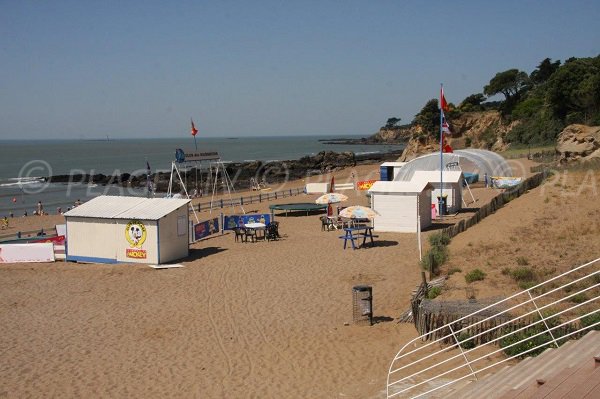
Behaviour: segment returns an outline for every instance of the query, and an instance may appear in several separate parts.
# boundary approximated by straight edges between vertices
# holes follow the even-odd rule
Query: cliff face
[[[504,140],[505,135],[516,126],[519,122],[514,122],[507,124],[503,121],[499,112],[495,111],[486,111],[484,112],[475,112],[463,113],[457,118],[449,119],[450,128],[452,135],[448,138],[448,142],[453,149],[460,149],[468,147],[473,148],[481,148],[490,149],[494,151],[504,151],[508,146]],[[410,139],[399,161],[407,161],[424,154],[436,151],[439,151],[439,141],[430,135],[425,135],[417,128],[406,129],[411,132]]]
[[[559,135],[557,139],[557,150],[561,155],[560,162],[566,162],[578,160],[590,160],[593,158],[600,158],[600,126],[594,126],[590,127],[584,125],[574,124],[566,127]]]
[[[376,143],[387,144],[396,144],[400,142],[405,142],[412,137],[412,128],[407,128],[397,127],[399,128],[387,129],[382,128],[382,129],[368,139]]]

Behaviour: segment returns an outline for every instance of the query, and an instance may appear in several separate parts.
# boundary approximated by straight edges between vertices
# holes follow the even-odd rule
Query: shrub
[[[447,234],[441,233],[436,233],[429,236],[429,240],[431,248],[421,262],[423,268],[430,271],[432,274],[436,274],[440,266],[448,260],[448,253],[447,246],[450,242],[450,238]]]
[[[429,270],[432,274],[436,274],[440,267],[448,258],[448,249],[444,246],[440,247],[434,246],[428,252],[424,258],[422,259],[421,264],[424,269]]]
[[[429,289],[427,293],[427,298],[430,299],[434,299],[441,294],[441,290],[442,291],[440,287],[433,287]]]
[[[475,281],[480,281],[484,279],[486,275],[484,272],[479,269],[475,269],[465,275],[465,279],[467,283],[471,283]]]
[[[579,304],[584,302],[588,300],[588,298],[586,294],[584,293],[578,293],[570,298],[570,301],[574,303]]]
[[[463,271],[459,268],[457,267],[453,267],[455,268],[451,268],[448,272],[448,275],[451,275],[455,273],[459,273]]]
[[[512,278],[518,282],[530,282],[535,280],[535,275],[534,270],[528,267],[518,267],[510,271]]]
[[[458,341],[460,342],[460,346],[464,349],[471,349],[475,347],[476,346],[474,340],[468,332],[461,332],[457,337]]]
[[[500,340],[500,344],[507,356],[516,356],[522,358],[529,356],[536,356],[541,353],[546,349],[554,344],[551,334],[546,332],[535,337],[533,336],[546,330],[544,323],[538,323],[526,329],[505,337]],[[566,332],[556,329],[551,332],[557,340],[559,345],[567,341],[564,339],[558,340]],[[559,318],[555,317],[546,319],[546,323],[550,329],[560,324]],[[522,340],[524,341],[510,347],[508,346]],[[525,352],[540,345],[540,347],[529,352]]]
[[[443,233],[436,233],[429,236],[429,242],[432,247],[439,246],[446,246],[450,243],[451,239],[450,238],[447,234]]]
[[[510,269],[512,268],[506,267],[502,269],[501,272],[502,275],[511,275],[512,270]]]
[[[600,322],[600,313],[597,312],[581,318],[580,322],[582,327],[588,327]],[[596,330],[600,330],[600,324],[598,324],[591,328],[591,329]]]

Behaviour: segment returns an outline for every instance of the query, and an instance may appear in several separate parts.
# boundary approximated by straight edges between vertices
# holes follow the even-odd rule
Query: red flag
[[[195,127],[193,120],[191,118],[191,135],[194,136],[198,133],[198,131]]]
[[[440,104],[440,108],[444,111],[448,112],[450,110],[447,102],[444,95],[443,86],[441,89]]]
[[[444,137],[443,144],[443,153],[453,153],[453,149],[452,148],[448,143]]]

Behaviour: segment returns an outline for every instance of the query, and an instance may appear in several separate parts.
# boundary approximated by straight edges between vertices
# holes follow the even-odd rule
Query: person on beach
[[[9,226],[9,221],[7,217],[5,215],[2,221],[2,229],[7,229]]]
[[[37,206],[37,214],[38,216],[42,216],[43,214],[43,206],[41,201],[38,201]]]

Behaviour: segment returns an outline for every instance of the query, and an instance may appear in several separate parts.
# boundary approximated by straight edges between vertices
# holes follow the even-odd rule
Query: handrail
[[[582,277],[573,274],[596,264],[600,265],[600,257],[490,305],[484,307],[475,312],[432,330],[410,341],[401,348],[391,362],[388,372],[386,393],[388,399],[399,395],[417,397],[428,394],[468,378],[477,378],[478,374],[507,361],[552,344],[558,346],[558,341],[563,341],[565,337],[578,336],[586,330],[600,324],[600,321],[587,326],[569,329],[580,319],[599,312],[600,306],[595,306],[593,310],[556,325],[549,325],[548,320],[553,319],[596,301],[600,298],[600,294],[566,307],[563,302],[596,289],[600,292],[600,270],[587,269]],[[551,340],[511,356],[506,357],[491,364],[477,367],[476,363],[484,361],[493,355],[544,334],[550,334]],[[467,356],[499,342],[518,333],[529,329],[534,326],[541,327],[539,332],[470,360]],[[519,315],[487,329],[476,328],[484,323],[502,315],[507,316],[510,311],[517,311]],[[471,349],[463,350],[462,344],[490,333],[496,331],[493,338]],[[459,346],[460,352],[453,355],[449,353],[448,346],[435,350],[435,346],[439,346],[450,339],[454,346]],[[461,327],[466,322],[488,310],[494,311],[491,315]],[[557,298],[546,298],[552,301],[540,307],[536,301],[553,294],[564,294]],[[440,337],[409,351],[404,352],[408,347],[436,336],[440,332]],[[523,295],[528,296],[516,304],[505,309],[500,306]],[[561,310],[546,316],[541,312],[558,304],[562,304]],[[592,284],[577,290],[572,286],[587,279],[592,279]],[[475,329],[478,333],[459,339],[460,333]],[[556,287],[554,281],[568,276],[570,280]],[[540,318],[534,322],[524,322],[525,318],[536,314]],[[444,370],[432,376],[428,375],[436,368],[446,366]],[[446,380],[441,378],[457,372],[464,373]],[[463,363],[455,367],[451,367],[449,362],[456,361],[460,362],[462,358]],[[552,333],[567,330],[567,332],[557,337]],[[417,360],[410,361],[408,356],[417,356]],[[400,373],[410,370],[406,376]],[[527,311],[524,307],[530,308],[534,310]],[[515,327],[507,331],[506,327]],[[423,364],[427,360],[431,365]],[[447,335],[443,331],[451,331]],[[424,388],[426,392],[418,392]],[[542,294],[535,294],[541,290]]]

